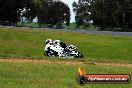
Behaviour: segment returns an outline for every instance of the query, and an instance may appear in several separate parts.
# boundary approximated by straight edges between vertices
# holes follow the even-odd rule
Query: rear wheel
[[[57,52],[51,50],[47,50],[49,51],[46,51],[44,55],[51,57],[56,57],[57,56]]]

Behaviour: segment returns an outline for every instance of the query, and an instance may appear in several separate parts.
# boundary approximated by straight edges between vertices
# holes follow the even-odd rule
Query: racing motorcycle
[[[65,48],[60,47],[62,46],[56,45],[58,46],[53,45],[52,44],[44,54],[47,56],[57,57],[68,58],[84,58],[84,56],[82,55],[83,54],[77,51],[77,47],[73,45],[70,45]]]

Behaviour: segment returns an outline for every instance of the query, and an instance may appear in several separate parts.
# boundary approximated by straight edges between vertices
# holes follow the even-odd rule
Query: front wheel
[[[83,53],[78,52],[78,54],[74,57],[77,58],[83,58],[85,57],[81,54]]]

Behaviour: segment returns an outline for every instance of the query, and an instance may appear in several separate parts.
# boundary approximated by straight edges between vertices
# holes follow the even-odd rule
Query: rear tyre
[[[45,52],[44,55],[47,56],[52,57],[56,57],[57,56],[57,52],[56,52],[52,50],[49,50]]]

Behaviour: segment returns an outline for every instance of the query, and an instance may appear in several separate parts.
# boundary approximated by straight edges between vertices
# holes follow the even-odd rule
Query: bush
[[[56,27],[56,29],[63,29],[65,27],[63,27],[61,22],[57,22]]]
[[[85,23],[84,25],[83,23],[83,29],[94,31],[96,31],[97,30],[95,26],[89,23]]]

